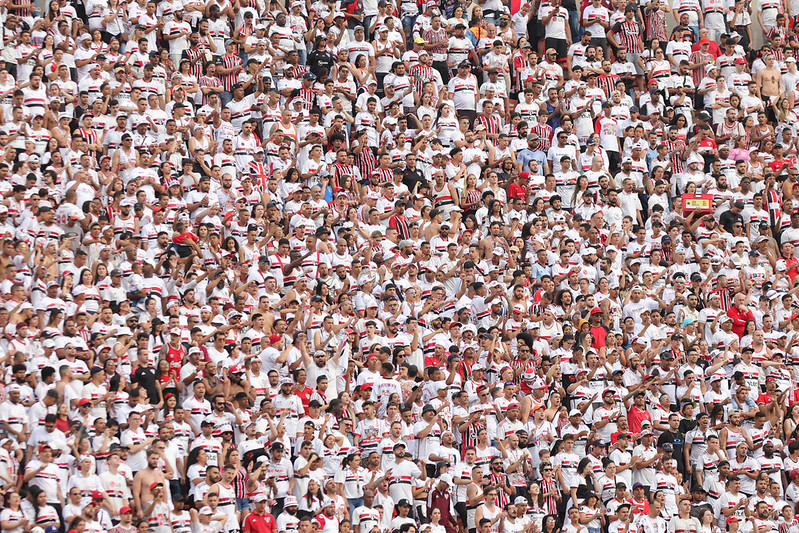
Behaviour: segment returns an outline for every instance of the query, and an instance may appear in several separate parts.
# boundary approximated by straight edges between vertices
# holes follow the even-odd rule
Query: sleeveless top
[[[474,505],[469,505],[468,496],[466,501],[467,523],[467,529],[471,530],[476,528],[475,520],[475,516],[476,510],[481,504],[482,506],[486,498],[481,497],[479,501]],[[468,493],[468,485],[467,487],[467,495]],[[471,483],[475,485],[475,483]]]
[[[734,432],[728,428],[727,437],[727,441],[725,444],[727,452],[729,457],[734,457],[737,446],[744,441],[742,431]]]
[[[434,185],[433,188],[434,203],[435,207],[439,207],[450,206],[454,205],[454,201],[451,195],[450,190],[446,183],[445,184],[442,190],[438,190]]]

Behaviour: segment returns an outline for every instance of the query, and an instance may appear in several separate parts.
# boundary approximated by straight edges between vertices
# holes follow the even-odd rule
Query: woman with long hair
[[[370,478],[367,469],[361,466],[361,456],[360,452],[353,452],[343,459],[341,465],[342,468],[336,473],[335,479],[338,485],[338,494],[342,497],[346,499],[349,505],[349,513],[351,516],[355,509],[363,504],[363,495],[364,487]]]
[[[208,457],[205,449],[197,447],[191,450],[187,457],[186,464],[189,465],[186,474],[189,485],[189,494],[197,496],[196,487],[205,481],[206,475]]]
[[[544,503],[545,500],[543,494],[540,482],[533,482],[529,485],[527,501],[525,504],[524,516],[533,523],[534,527],[538,527],[539,531],[542,527],[544,518],[547,514]],[[520,512],[518,516],[522,516]]]
[[[509,221],[504,209],[504,205],[502,201],[497,199],[490,201],[487,207],[488,213],[483,223],[483,231],[488,234],[491,224],[495,222],[499,222],[503,228],[507,227]]]
[[[79,282],[72,290],[73,297],[83,295],[84,299],[83,307],[86,312],[93,315],[99,312],[100,304],[102,298],[99,290],[94,283],[94,277],[91,270],[85,268],[81,270],[78,278]]]
[[[355,63],[346,63],[356,82],[357,88],[360,90],[367,87],[370,81],[377,81],[377,78],[374,72],[370,66],[366,55],[360,53],[355,59]]]
[[[573,207],[575,209],[583,205],[583,194],[589,191],[589,179],[586,175],[582,175],[577,178],[577,181],[574,190],[570,199],[570,207]],[[597,159],[595,157],[595,162]],[[594,168],[592,165],[592,169]]]
[[[173,76],[173,83],[177,83],[183,90],[188,100],[193,101],[195,97],[200,91],[197,78],[191,71],[191,62],[187,59],[182,59],[179,64],[177,72]],[[178,74],[180,78],[176,78]]]
[[[148,337],[148,350],[152,353],[158,353],[162,347],[168,344],[169,340],[167,332],[168,324],[156,315],[152,318],[150,331]],[[149,304],[149,298],[145,308]]]
[[[751,347],[753,343],[753,336],[757,330],[757,326],[754,320],[746,320],[744,327],[743,335],[739,344],[741,349]]]
[[[652,60],[647,63],[647,74],[646,79],[651,80],[653,79],[657,81],[657,89],[663,92],[666,88],[668,80],[671,75],[671,67],[668,60],[666,58],[664,49],[660,48],[654,49]]]
[[[773,109],[778,122],[782,127],[795,128],[799,120],[799,116],[791,105],[787,97],[783,97],[772,103],[772,109]]]
[[[456,4],[452,11],[451,17],[447,19],[445,27],[448,33],[450,34],[454,33],[454,29],[458,24],[462,24],[468,27],[468,22],[466,16],[464,5]]]
[[[301,516],[310,517],[316,516],[321,510],[321,504],[325,496],[318,481],[313,478],[308,483],[308,489],[305,495],[300,498],[298,509],[300,512]]]
[[[53,35],[48,33],[45,36],[41,45],[41,51],[38,58],[38,63],[47,70],[51,70],[53,68],[47,69],[47,66],[54,61],[54,52],[55,48]],[[37,23],[42,24],[38,20]]]
[[[429,533],[446,533],[447,531],[446,527],[441,523],[442,516],[441,511],[438,507],[434,507],[430,509],[429,516],[430,522],[427,526]]]
[[[94,285],[101,294],[110,287],[112,282],[107,264],[100,261],[97,261],[93,267],[93,278],[96,280]]]
[[[60,527],[61,520],[57,510],[47,503],[47,493],[36,485],[29,487],[29,504],[27,516],[31,525],[43,528],[50,526]]]
[[[57,25],[59,21],[63,20],[67,20],[64,14],[62,14],[60,8],[60,4],[58,0],[51,0],[48,4],[47,12],[43,18],[44,22],[44,26],[46,30],[49,30],[52,26]]]
[[[751,139],[752,144],[759,147],[763,140],[767,138],[771,139],[775,139],[776,137],[774,129],[768,122],[767,114],[763,111],[758,112],[756,121],[752,128]]]
[[[671,124],[672,125],[677,127],[678,131],[678,139],[684,141],[686,140],[689,130],[689,126],[687,118],[682,114],[676,114]]]
[[[440,129],[439,138],[447,149],[452,147],[452,139],[458,135],[459,127],[458,121],[450,104],[446,102],[439,104],[438,111],[438,117],[436,121],[436,127]]]
[[[560,533],[561,529],[560,525],[560,521],[557,515],[553,514],[548,514],[541,520],[541,533]]]
[[[358,205],[361,198],[360,185],[352,176],[346,175],[340,180],[339,185],[346,196],[345,200],[348,205],[353,206]]]
[[[579,524],[584,525],[589,533],[601,533],[603,527],[606,521],[605,517],[606,509],[599,506],[599,498],[595,492],[588,492],[583,503],[579,508]]]
[[[177,396],[170,392],[164,393],[163,407],[158,413],[157,420],[158,422],[173,421],[175,412],[179,406]]]
[[[120,4],[120,0],[108,0],[108,4],[103,10],[101,15],[103,20],[104,31],[108,36],[108,42],[112,38],[116,38],[126,40],[125,29],[128,23],[128,11],[126,3]]]
[[[740,121],[745,116],[745,110],[742,106],[741,101],[741,97],[737,93],[733,92],[729,99],[729,108],[733,109],[736,113],[735,118],[736,121]]]
[[[156,376],[159,387],[159,391],[161,395],[161,399],[163,402],[168,394],[174,397],[182,393],[183,387],[183,382],[179,379],[175,369],[170,368],[169,362],[165,359],[160,359],[157,367]]]
[[[788,442],[789,438],[793,435],[796,429],[799,428],[799,403],[793,403],[787,411],[783,421],[783,434],[785,438],[785,442]]]
[[[433,101],[433,95],[429,92],[423,92],[421,96],[417,96],[418,104],[416,111],[416,117],[420,123],[425,116],[430,116],[434,122],[438,119],[439,115],[437,110]],[[418,95],[415,91],[414,95]]]
[[[3,509],[0,513],[0,527],[3,531],[14,532],[20,532],[27,529],[29,519],[21,509],[21,498],[18,492],[14,491],[5,494],[4,502],[5,504]]]
[[[81,516],[77,516],[72,519],[69,525],[68,530],[77,533],[84,533],[86,529],[85,521]]]
[[[472,216],[473,217],[478,209],[482,206],[482,194],[477,185],[477,177],[473,174],[467,174],[467,175],[464,181],[464,188],[462,193],[460,196],[460,207],[463,211],[463,216],[465,217]]]
[[[63,433],[65,434],[69,433],[70,427],[69,406],[66,402],[58,405],[56,414],[56,418],[55,427]]]
[[[64,178],[66,178],[66,168],[63,164],[63,155],[60,150],[57,139],[52,136],[48,140],[43,154],[40,158],[40,167],[46,169],[45,172],[53,172],[55,175],[57,183],[62,183]],[[55,157],[57,153],[58,157],[56,159]]]
[[[91,31],[91,40],[90,49],[95,52],[99,53],[104,54],[108,51],[108,43],[104,39],[101,31],[97,29]]]
[[[462,234],[464,244],[474,241],[481,242],[485,236],[477,220],[475,215],[465,215],[463,218],[463,222],[465,229]],[[467,240],[467,234],[471,237]]]
[[[246,487],[249,475],[247,470],[242,463],[239,449],[235,447],[229,447],[224,455],[223,464],[231,464],[236,470],[236,475],[233,481],[232,485],[235,491],[237,514],[238,520],[241,524],[249,513],[249,502],[247,495]]]

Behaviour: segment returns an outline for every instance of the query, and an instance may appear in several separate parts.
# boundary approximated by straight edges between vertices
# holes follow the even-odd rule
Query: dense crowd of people
[[[289,0],[1,0],[0,13],[0,531],[19,533],[799,533],[799,175],[798,0],[612,0],[479,0]]]

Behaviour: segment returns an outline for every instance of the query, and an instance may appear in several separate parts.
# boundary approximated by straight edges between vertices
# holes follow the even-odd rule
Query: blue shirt
[[[529,165],[530,161],[538,161],[539,165],[539,170],[537,174],[540,176],[544,174],[545,166],[547,162],[546,156],[543,151],[539,150],[532,151],[528,148],[525,148],[518,153],[517,158],[517,162],[522,165],[522,170],[525,171],[530,172]]]

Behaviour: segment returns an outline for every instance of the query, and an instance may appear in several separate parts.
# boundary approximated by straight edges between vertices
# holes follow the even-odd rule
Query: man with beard
[[[740,492],[750,498],[755,492],[755,481],[758,477],[760,473],[758,469],[759,466],[756,460],[748,456],[749,446],[746,442],[740,442],[735,449],[735,454],[729,460],[731,472],[740,478]],[[728,447],[728,455],[732,455],[729,446]]]
[[[769,439],[764,442],[762,449],[764,454],[758,458],[761,473],[766,473],[773,482],[780,484],[781,488],[782,480],[781,472],[783,468],[783,461],[779,454],[774,454],[775,450],[774,443]]]
[[[140,518],[144,517],[144,509],[150,505],[154,498],[153,490],[159,483],[162,487],[166,485],[166,480],[163,472],[158,465],[160,458],[158,451],[151,449],[147,451],[147,467],[139,472],[134,476],[132,489],[134,504],[137,514]]]
[[[325,498],[322,503],[322,513],[318,514],[314,519],[318,527],[317,529],[318,533],[338,533],[340,524],[340,520],[336,513],[335,502],[331,499]]]
[[[412,486],[411,480],[419,478],[422,480],[426,479],[425,469],[422,469],[406,456],[406,445],[402,442],[398,442],[393,448],[395,463],[391,469],[389,490],[392,500],[396,502],[402,499],[413,501]]]
[[[664,444],[671,444],[672,450],[672,456],[676,462],[676,468],[685,476],[685,460],[683,452],[685,437],[679,430],[680,416],[676,413],[670,413],[668,420],[668,429],[663,432],[659,437],[657,443],[660,452],[663,448]]]
[[[755,506],[753,515],[751,517],[753,524],[753,531],[759,532],[764,531],[773,531],[776,529],[776,525],[771,519],[771,513],[769,509],[769,504],[765,501],[760,501]]]
[[[670,526],[670,531],[701,531],[701,526],[699,520],[691,515],[691,504],[689,499],[682,499],[678,505],[678,514],[672,518]]]
[[[518,531],[526,521],[525,513],[527,506],[527,499],[522,496],[517,496],[513,505],[507,505],[505,515],[500,519],[499,526],[499,531]]]

